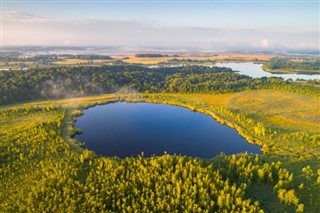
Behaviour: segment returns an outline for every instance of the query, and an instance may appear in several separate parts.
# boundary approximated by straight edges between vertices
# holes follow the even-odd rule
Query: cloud
[[[269,48],[273,47],[273,43],[267,39],[264,39],[260,41],[260,46],[263,48]]]
[[[2,11],[2,18],[4,21],[11,22],[43,22],[54,21],[54,19],[45,17],[35,16],[30,14],[14,11]]]
[[[159,22],[151,20],[108,20],[86,19],[61,19],[37,16],[15,11],[3,11],[2,17],[3,25],[2,36],[4,45],[43,45],[48,46],[61,45],[72,46],[99,45],[125,46],[130,47],[141,46],[148,47],[181,48],[187,48],[192,47],[204,50],[214,50],[237,49],[241,48],[246,49],[254,48],[265,49],[269,49],[277,47],[294,48],[318,48],[319,43],[318,38],[319,33],[301,34],[289,34],[263,31],[258,29],[226,29],[210,27],[185,27],[175,26],[168,23]],[[306,42],[301,44],[303,38]]]

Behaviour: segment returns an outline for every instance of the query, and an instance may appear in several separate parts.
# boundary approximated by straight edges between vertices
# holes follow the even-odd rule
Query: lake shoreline
[[[268,72],[272,74],[295,74],[300,75],[298,74],[307,75],[318,75],[320,74],[320,70],[318,71],[299,70],[287,70],[279,69],[273,70],[275,69],[269,69],[265,68],[262,66],[261,68],[266,72]]]
[[[77,135],[75,139],[86,142],[86,148],[97,152],[97,154],[111,157],[114,155],[121,158],[138,155],[142,150],[146,156],[158,155],[162,155],[164,151],[173,154],[175,153],[188,156],[210,159],[223,152],[227,155],[245,153],[262,154],[261,147],[256,144],[253,146],[234,128],[229,125],[225,125],[212,117],[208,111],[194,110],[197,114],[190,114],[190,108],[171,104],[159,103],[157,107],[153,106],[151,102],[138,100],[125,100],[125,102],[121,101],[111,104],[107,104],[95,109],[91,108],[83,119],[79,120],[75,123],[76,131],[79,127],[85,131],[85,135]],[[158,115],[158,110],[169,116],[164,119]],[[156,125],[142,126],[151,121]],[[132,131],[132,129],[139,129],[142,131]],[[189,148],[196,145],[197,149]],[[139,139],[142,134],[144,139]],[[94,118],[95,124],[91,123]],[[200,128],[203,124],[205,128]],[[110,140],[105,140],[105,138],[110,138]],[[186,145],[181,147],[181,143]],[[116,119],[111,122],[110,119]],[[194,151],[199,149],[203,151]],[[174,114],[170,115],[174,110]],[[102,138],[101,134],[105,135]],[[134,147],[128,148],[134,145]],[[143,149],[138,147],[144,147]]]
[[[176,102],[157,99],[148,99],[148,94],[144,94],[143,97],[135,98],[130,97],[130,95],[121,95],[114,99],[102,101],[98,103],[90,103],[87,105],[81,106],[80,108],[74,109],[75,110],[65,117],[71,117],[72,123],[69,123],[68,136],[68,140],[70,145],[70,140],[72,140],[72,146],[76,145],[81,149],[85,148],[83,143],[75,138],[76,135],[78,135],[78,128],[75,127],[75,125],[77,118],[82,116],[84,112],[83,111],[90,108],[100,105],[106,105],[114,103],[122,102],[133,103],[146,103],[161,104],[173,106],[182,107],[188,109],[192,111],[201,113],[209,116],[217,122],[221,124],[229,127],[233,129],[243,138],[250,144],[260,146],[261,155],[266,155],[267,145],[261,141],[247,133],[239,126],[226,119],[223,118],[213,111],[204,109],[190,105],[181,103],[176,103]],[[76,111],[78,113],[72,113]]]
[[[251,62],[247,62],[241,63],[243,62],[239,63],[216,63],[215,66],[220,67],[225,67],[230,68],[234,71],[238,71],[239,74],[245,75],[249,76],[253,78],[270,77],[277,77],[282,78],[285,80],[291,79],[295,81],[299,79],[309,80],[320,79],[320,72],[315,73],[311,74],[310,72],[306,73],[292,73],[279,71],[266,70],[263,68],[263,64],[256,64]]]
[[[266,145],[257,139],[255,139],[247,134],[245,132],[241,127],[231,122],[226,119],[223,119],[223,118],[212,111],[194,107],[194,106],[180,103],[180,104],[173,102],[154,100],[146,100],[145,102],[149,103],[160,104],[165,104],[175,106],[177,106],[189,109],[189,110],[201,113],[208,115],[214,119],[214,120],[223,125],[225,125],[231,128],[236,130],[240,136],[244,138],[247,142],[251,144],[260,146],[261,148],[262,155],[267,154],[264,152],[266,148]],[[136,101],[131,101],[134,102]]]

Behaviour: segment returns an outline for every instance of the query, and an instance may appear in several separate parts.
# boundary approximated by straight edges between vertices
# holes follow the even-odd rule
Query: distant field
[[[269,55],[255,54],[243,54],[229,53],[231,54],[227,54],[219,55],[216,57],[219,59],[223,59],[223,58],[227,59],[228,58],[242,60],[249,60],[247,61],[254,60],[268,60],[274,56]]]
[[[54,62],[54,64],[61,65],[69,65],[84,64],[88,63],[92,61],[94,63],[98,63],[111,62],[107,60],[100,60],[102,59],[95,60],[91,60],[75,59],[65,59],[62,61]]]
[[[183,59],[200,60],[242,60],[246,61],[261,60],[267,60],[271,58],[273,56],[268,55],[252,54],[240,54],[231,53],[227,54],[224,54],[212,56],[205,56],[201,55],[197,56],[185,56],[179,57],[179,59]]]
[[[125,62],[129,63],[144,64],[148,65],[149,64],[158,64],[160,62],[166,62],[170,60],[171,59],[173,59],[173,57],[168,57],[152,58],[153,57],[149,58],[144,58],[132,56],[129,56],[129,59],[122,60]]]
[[[130,58],[122,60],[125,62],[130,63],[144,64],[148,65],[153,64],[157,64],[161,62],[167,62],[170,60],[175,59],[173,58],[180,60],[195,60],[199,61],[216,60],[237,61],[244,61],[263,60],[267,60],[271,58],[272,56],[267,55],[251,54],[241,54],[229,53],[231,54],[211,55],[200,54],[196,55],[188,54],[183,54],[178,57],[161,57],[157,58],[149,57],[151,58],[144,57],[126,56]],[[111,56],[116,59],[122,59],[126,57],[118,56]]]
[[[65,65],[70,65],[84,63],[88,63],[89,61],[90,60],[75,59],[65,59],[62,61],[54,62],[54,64]]]
[[[112,57],[114,59],[121,60],[125,58],[126,57],[128,56],[115,55],[111,55],[113,56],[109,56]]]

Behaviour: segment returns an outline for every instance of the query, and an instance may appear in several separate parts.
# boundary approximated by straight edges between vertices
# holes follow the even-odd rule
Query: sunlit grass
[[[109,60],[101,60],[103,59],[92,60],[76,59],[63,59],[63,61],[58,61],[53,63],[59,65],[70,65],[85,64],[90,62],[97,63],[102,63],[111,61]]]
[[[267,124],[278,125],[284,128],[295,128],[313,127],[319,130],[320,124],[320,98],[287,92],[271,90],[259,90],[257,91],[246,91],[237,93],[225,94],[216,94],[212,95],[208,94],[168,94],[168,96],[184,98],[198,102],[202,102],[214,106],[224,107],[229,109],[238,110],[243,113],[254,114],[262,121]]]
[[[170,60],[171,59],[173,59],[173,57],[167,57],[151,58],[145,58],[139,57],[131,56],[127,59],[123,60],[123,61],[128,63],[143,64],[157,64],[161,62],[166,62]]]
[[[105,101],[109,99],[114,99],[118,97],[118,95],[114,94],[105,94],[103,95],[98,95],[82,97],[65,99],[52,100],[44,101],[33,102],[21,104],[17,104],[7,105],[0,108],[0,111],[5,110],[7,110],[15,107],[17,108],[21,108],[25,106],[34,106],[45,107],[49,105],[54,105],[64,107],[76,108],[82,106],[82,105],[95,104]]]
[[[13,117],[14,116],[6,117],[2,117],[2,119],[0,122],[0,132],[3,132],[7,130],[11,130],[24,128],[31,125],[36,125],[40,124],[44,122],[48,122],[52,120],[56,117],[57,113],[56,112],[50,113],[40,112],[36,112],[38,113],[30,113],[25,115],[21,115]]]

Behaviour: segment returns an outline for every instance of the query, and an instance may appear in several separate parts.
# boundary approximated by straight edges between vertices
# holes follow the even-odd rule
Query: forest
[[[316,73],[320,72],[320,60],[318,59],[303,59],[303,60],[276,57],[271,59],[264,63],[262,68],[267,71],[277,72],[278,71],[284,71],[303,72],[307,72],[305,73],[312,72]]]
[[[111,60],[113,59],[109,56],[105,55],[85,54],[71,55],[73,54],[59,54],[61,55],[53,54],[48,54],[29,56],[22,56],[17,53],[12,52],[14,53],[6,53],[1,56],[1,62],[32,62],[45,63],[60,61],[64,58],[72,59],[91,60]]]
[[[22,57],[19,55],[14,55],[14,53],[8,54],[10,53],[6,53],[1,56],[1,62],[5,63],[10,62],[17,62],[21,63],[26,62],[33,62],[44,63],[48,63],[57,61],[61,60],[59,56],[57,55],[38,55],[27,57]]]
[[[0,79],[2,83],[0,86],[0,104],[6,104],[25,101],[36,100],[43,100],[70,97],[79,97],[87,95],[110,93],[116,92],[123,88],[130,88],[138,92],[147,93],[159,93],[163,92],[182,93],[220,93],[237,92],[245,90],[250,90],[272,88],[310,94],[320,94],[320,88],[309,86],[293,85],[279,78],[271,77],[253,78],[235,73],[230,69],[226,68],[199,66],[168,67],[160,68],[149,68],[141,66],[131,65],[117,65],[119,66],[77,67],[56,67],[22,70],[13,70],[4,72],[0,72]]]
[[[112,57],[105,55],[86,54],[80,54],[74,55],[70,54],[67,54],[63,55],[59,55],[65,58],[72,59],[90,60],[112,60]]]
[[[135,54],[135,57],[146,58],[155,58],[164,57],[168,57],[169,55],[160,54],[152,53],[147,53],[145,54],[141,53],[139,54]],[[175,56],[177,56],[176,54]]]

